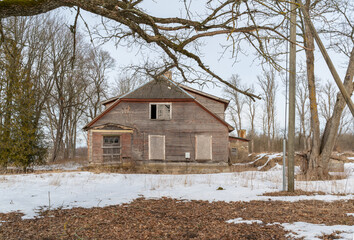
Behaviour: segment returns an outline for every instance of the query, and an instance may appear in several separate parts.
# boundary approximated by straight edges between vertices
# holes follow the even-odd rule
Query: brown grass
[[[263,196],[307,196],[322,195],[326,195],[326,193],[322,192],[311,192],[300,190],[295,190],[294,192],[282,191],[272,192],[264,193]],[[332,193],[331,195],[333,195]]]
[[[4,221],[0,229],[0,239],[188,239],[192,238],[197,239],[287,239],[285,230],[279,224],[267,225],[269,223],[288,223],[300,221],[316,224],[337,225],[354,225],[354,217],[345,215],[353,210],[354,200],[329,202],[315,201],[284,202],[278,201],[267,201],[233,202],[229,203],[223,202],[191,201],[182,201],[166,198],[155,200],[148,200],[140,198],[129,204],[118,205],[100,208],[76,208],[68,210],[58,209],[60,210],[45,211],[39,219],[21,220],[20,215],[15,213],[9,214],[0,214],[0,220]],[[229,224],[225,221],[241,217],[246,220],[260,220],[265,224]]]

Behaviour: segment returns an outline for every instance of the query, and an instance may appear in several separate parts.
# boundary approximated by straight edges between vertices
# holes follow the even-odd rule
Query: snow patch
[[[327,226],[323,224],[315,224],[303,222],[285,223],[281,223],[283,224],[277,222],[273,223],[269,223],[266,225],[280,225],[286,230],[294,232],[295,234],[292,233],[288,234],[288,237],[295,238],[302,238],[305,240],[320,240],[320,237],[324,234],[330,235],[334,232],[339,231],[338,236],[339,234],[340,239],[346,239],[351,240],[354,235],[354,227],[346,225],[339,225]],[[264,223],[260,220],[244,220],[241,218],[237,218],[235,219],[231,219],[226,221],[227,223],[234,224],[238,224],[242,223],[251,224],[255,223],[260,224]]]
[[[273,168],[272,168],[267,171],[278,171],[283,169],[283,166],[277,163],[276,164]]]
[[[353,239],[354,235],[354,228],[353,226],[343,225],[339,225],[327,226],[323,224],[315,224],[303,222],[296,222],[292,223],[286,223],[280,224],[287,230],[292,231],[296,233],[298,235],[290,234],[288,235],[291,237],[302,237],[306,240],[320,240],[320,236],[324,234],[331,234],[334,232],[339,231],[342,233],[339,233],[340,239],[351,240]]]
[[[354,163],[344,163],[344,170],[345,172],[348,171],[352,171],[350,172],[354,171]]]
[[[256,157],[257,157],[254,161],[245,163],[239,163],[231,164],[235,166],[244,165],[250,165],[256,162],[261,159],[268,154],[263,153],[262,154],[258,154]]]
[[[277,154],[267,155],[268,159],[266,163],[263,165],[259,167],[258,166],[258,170],[260,170],[264,168],[269,162],[270,161],[275,158],[277,157],[281,157],[283,155],[280,153],[275,153]]]
[[[225,222],[229,223],[238,224],[244,223],[249,224],[257,223],[258,224],[262,224],[264,223],[260,220],[244,220],[241,218],[238,218],[234,219],[228,220]]]

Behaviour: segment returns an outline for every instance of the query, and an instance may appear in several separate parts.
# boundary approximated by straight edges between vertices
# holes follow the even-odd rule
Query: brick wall
[[[93,132],[89,131],[88,135],[89,135],[88,139],[92,140],[90,141],[89,141],[88,145],[89,153],[91,149],[91,156],[89,159],[90,163],[96,164],[103,163],[103,137],[106,136],[120,135],[121,147],[121,160],[130,160],[131,158],[131,154],[132,134],[130,133],[109,133]]]

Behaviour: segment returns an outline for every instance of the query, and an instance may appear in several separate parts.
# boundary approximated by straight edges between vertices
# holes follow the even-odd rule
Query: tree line
[[[114,61],[108,52],[95,48],[83,38],[78,31],[73,42],[73,32],[69,25],[64,19],[52,14],[46,14],[41,16],[29,17],[12,17],[1,20],[0,31],[1,36],[0,47],[0,164],[4,167],[9,165],[22,166],[25,170],[32,164],[39,163],[46,159],[53,161],[62,158],[74,158],[76,154],[77,134],[79,126],[96,116],[102,110],[100,102],[107,97],[107,72],[114,67]]]
[[[231,121],[236,130],[234,134],[237,135],[238,131],[242,129],[247,129],[247,138],[251,140],[249,147],[249,152],[263,152],[282,151],[285,127],[284,122],[280,122],[277,107],[280,99],[281,105],[283,108],[285,96],[282,96],[277,102],[275,96],[285,88],[285,78],[280,82],[275,71],[273,69],[265,71],[257,77],[256,85],[248,85],[243,82],[239,75],[232,75],[228,81],[241,89],[251,89],[248,91],[255,92],[255,86],[261,91],[262,100],[256,103],[238,92],[228,88],[224,88],[224,97],[231,101],[226,115]],[[295,150],[303,152],[309,151],[311,146],[311,124],[309,95],[306,76],[306,72],[300,71],[297,77],[296,100],[296,141]],[[330,119],[333,113],[337,91],[337,89],[333,81],[323,81],[317,77],[316,84],[318,90],[320,122],[325,123]],[[338,134],[334,150],[343,151],[351,151],[354,138],[354,123],[353,118],[348,108],[346,107],[341,117]]]

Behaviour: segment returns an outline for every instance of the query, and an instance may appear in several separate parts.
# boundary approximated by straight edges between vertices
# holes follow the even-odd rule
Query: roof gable
[[[187,99],[194,98],[189,94],[181,88],[179,87],[170,80],[166,79],[166,78],[162,76],[160,77],[155,79],[149,82],[137,89],[125,95],[121,96],[121,99]]]

